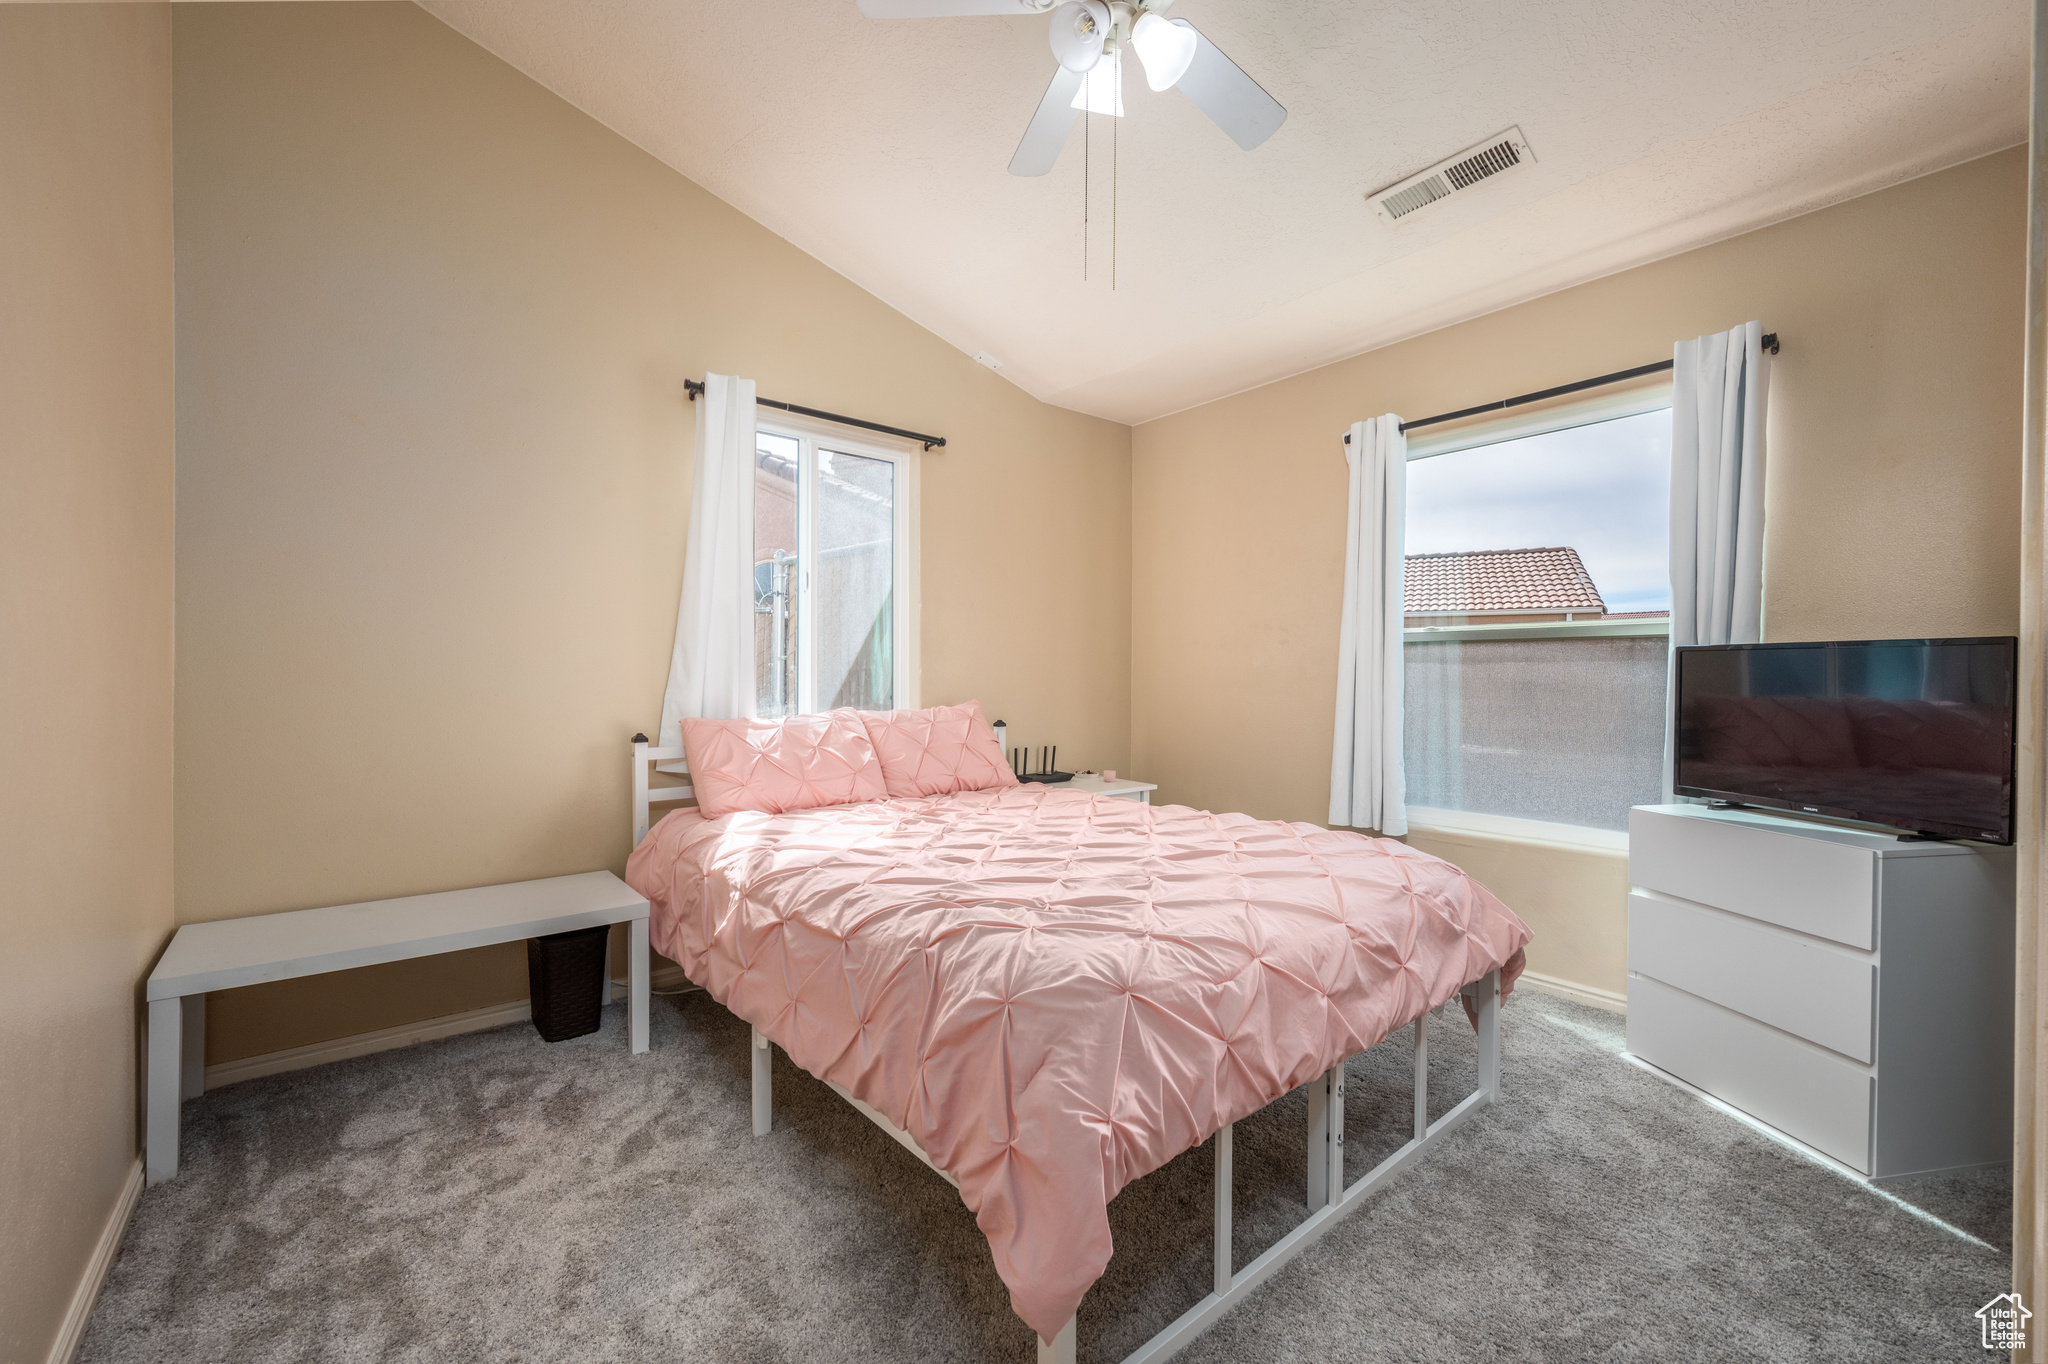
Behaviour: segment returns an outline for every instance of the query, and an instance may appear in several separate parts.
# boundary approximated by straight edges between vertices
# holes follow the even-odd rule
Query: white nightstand
[[[1157,790],[1157,785],[1124,779],[1106,783],[1097,774],[1081,774],[1050,789],[1078,790],[1150,804],[1150,792]]]

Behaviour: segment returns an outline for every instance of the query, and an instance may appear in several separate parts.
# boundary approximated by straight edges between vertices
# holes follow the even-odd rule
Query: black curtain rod
[[[853,427],[921,442],[924,450],[946,446],[946,438],[883,425],[803,406],[757,397],[755,404]],[[703,382],[685,379],[685,387],[689,400],[693,402],[703,393],[705,386]]]
[[[1402,423],[1402,434],[1419,428],[1550,399],[1601,386],[1671,370],[1675,362],[1668,359],[1661,361],[1469,408]],[[1766,333],[1761,338],[1761,348],[1774,356],[1780,352],[1778,334]],[[1351,437],[1348,432],[1344,439],[1348,445]]]

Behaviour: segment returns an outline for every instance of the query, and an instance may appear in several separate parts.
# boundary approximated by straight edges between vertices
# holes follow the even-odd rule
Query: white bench
[[[145,1160],[147,1182],[154,1186],[177,1172],[181,1100],[202,1092],[204,1071],[204,997],[206,992],[466,949],[620,922],[629,923],[629,1042],[633,1054],[648,1050],[648,901],[607,870],[552,878],[393,899],[184,925],[179,928],[146,983],[148,1007]],[[602,988],[608,1002],[612,990],[608,963]]]

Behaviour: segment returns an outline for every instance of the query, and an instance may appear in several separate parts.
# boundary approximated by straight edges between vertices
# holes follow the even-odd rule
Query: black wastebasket
[[[552,1043],[595,1032],[600,1027],[601,995],[610,925],[600,926],[528,939],[529,977],[533,1023],[544,1040]]]

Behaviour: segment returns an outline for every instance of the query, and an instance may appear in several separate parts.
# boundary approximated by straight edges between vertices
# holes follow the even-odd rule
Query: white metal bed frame
[[[1477,1012],[1478,1077],[1476,1090],[1433,1122],[1428,1117],[1427,1013],[1413,1022],[1413,1136],[1365,1175],[1347,1185],[1343,1179],[1344,1063],[1338,1064],[1309,1084],[1307,1218],[1242,1269],[1234,1269],[1231,1247],[1233,1123],[1214,1134],[1213,1290],[1121,1363],[1159,1364],[1186,1346],[1385,1184],[1499,1095],[1500,1050],[1498,969],[1463,989]],[[654,747],[637,734],[633,742],[634,846],[647,836],[650,805],[693,799],[692,786],[650,786],[650,763],[672,764],[663,770],[684,771],[682,746]],[[768,1037],[752,1029],[751,1084],[753,1134],[758,1138],[770,1132],[772,1121],[772,1050]],[[956,1188],[957,1180],[937,1168],[909,1134],[839,1084],[826,1082],[847,1102]],[[1054,1340],[1038,1339],[1038,1364],[1076,1364],[1076,1318],[1071,1316]]]

